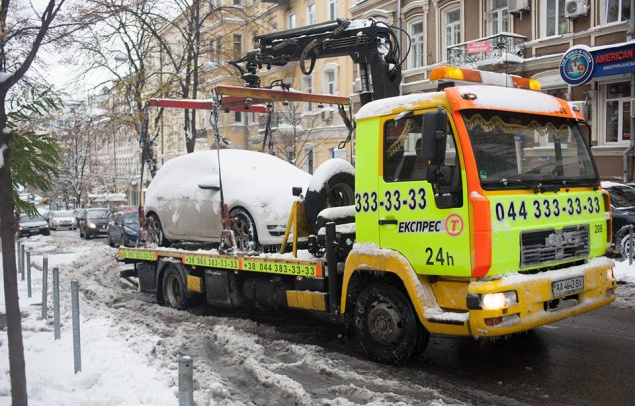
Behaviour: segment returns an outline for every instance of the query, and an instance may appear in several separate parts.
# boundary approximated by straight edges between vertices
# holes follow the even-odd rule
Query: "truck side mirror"
[[[417,153],[425,160],[433,163],[444,164],[447,136],[447,124],[448,120],[444,109],[440,106],[437,111],[425,113],[423,117],[423,126],[420,149]]]

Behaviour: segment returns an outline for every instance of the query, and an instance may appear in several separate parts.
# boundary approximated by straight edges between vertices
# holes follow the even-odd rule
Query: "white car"
[[[49,225],[52,230],[57,230],[64,229],[75,230],[77,227],[77,222],[73,214],[73,210],[61,210],[59,211],[53,211],[49,213],[48,218]]]
[[[311,179],[311,175],[276,157],[263,153],[244,150],[220,150],[223,196],[229,210],[231,225],[239,249],[244,252],[258,250],[260,246],[281,244],[294,199],[292,187],[301,187],[305,192]],[[180,241],[218,243],[223,229],[220,202],[221,195],[218,168],[217,149],[186,154],[168,161],[160,169],[147,189],[145,200],[146,228],[150,242],[161,246]]]

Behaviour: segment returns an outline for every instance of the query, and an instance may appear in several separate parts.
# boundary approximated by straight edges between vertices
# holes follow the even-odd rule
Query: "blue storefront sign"
[[[592,78],[626,73],[635,72],[635,42],[632,42],[608,48],[594,49],[584,46],[575,46],[571,48],[563,55],[560,65],[560,75],[565,82],[574,86],[586,83]]]

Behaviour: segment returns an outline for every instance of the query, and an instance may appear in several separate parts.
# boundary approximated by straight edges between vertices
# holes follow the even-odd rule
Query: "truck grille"
[[[550,229],[544,230],[530,231],[521,233],[521,259],[520,268],[525,268],[538,265],[546,265],[559,262],[584,258],[588,256],[590,250],[589,245],[589,236],[588,225],[579,225],[577,226],[566,227],[561,230]]]

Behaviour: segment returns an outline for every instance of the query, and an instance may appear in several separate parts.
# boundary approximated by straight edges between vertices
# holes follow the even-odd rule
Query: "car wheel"
[[[186,285],[178,268],[174,265],[169,265],[164,274],[162,288],[163,302],[166,306],[181,310],[188,308]]]
[[[165,238],[162,228],[161,222],[156,214],[150,214],[146,219],[146,230],[148,238],[149,243],[165,247],[170,245],[169,239]]]
[[[354,323],[356,332],[367,355],[373,360],[384,364],[401,365],[410,361],[420,354],[427,345],[429,338],[429,334],[420,323],[411,303],[400,290],[390,284],[376,283],[365,288],[357,299],[354,314]]]
[[[318,232],[317,222],[319,213],[326,208],[331,207],[349,206],[354,204],[354,170],[351,164],[341,159],[333,159],[326,162],[318,167],[308,188],[305,199],[305,212],[308,223]],[[331,160],[333,164],[328,165]]]
[[[85,237],[84,234],[83,230],[80,228],[79,229],[79,234],[80,238],[84,238]]]
[[[635,253],[631,248],[629,242],[629,227],[625,226],[617,233],[616,238],[615,245],[616,249],[623,258],[628,259],[630,254],[635,260]],[[635,228],[633,232],[635,233]]]
[[[255,223],[249,213],[243,209],[239,208],[231,211],[230,214],[230,218],[232,219],[231,226],[235,239],[238,250],[244,252],[255,251],[260,248],[257,237],[257,233]]]

